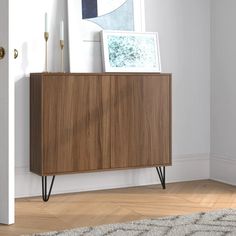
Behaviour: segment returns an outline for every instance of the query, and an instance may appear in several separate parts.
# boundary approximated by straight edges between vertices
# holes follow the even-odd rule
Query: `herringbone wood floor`
[[[236,208],[236,187],[209,180],[197,181],[178,183],[167,184],[167,190],[162,190],[160,185],[120,189],[90,192],[74,194],[52,196],[48,203],[43,203],[40,197],[34,198],[16,199],[16,224],[11,226],[6,226],[0,225],[0,235],[17,235],[47,231],[67,229],[83,226],[97,225],[111,223],[124,222],[134,220],[180,214],[180,215],[203,211],[208,211],[225,208]]]

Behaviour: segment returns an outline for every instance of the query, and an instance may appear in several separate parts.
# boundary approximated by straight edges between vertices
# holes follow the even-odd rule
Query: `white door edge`
[[[13,52],[11,53],[12,49],[10,41],[10,14],[11,0],[1,0],[0,5],[0,47],[3,46],[6,51],[6,55],[4,59],[0,61],[0,224],[13,224],[15,220],[15,202],[14,198],[15,180],[14,150],[14,106],[14,78],[11,74],[15,70],[12,70],[11,65],[13,58]]]

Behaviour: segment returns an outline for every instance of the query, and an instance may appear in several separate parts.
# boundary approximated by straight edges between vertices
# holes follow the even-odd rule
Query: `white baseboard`
[[[56,176],[52,194],[68,193],[77,192],[97,190],[117,188],[159,184],[159,179],[155,168],[147,168],[143,169],[121,170],[79,174]],[[205,179],[209,179],[209,154],[188,154],[184,155],[174,155],[172,166],[166,168],[166,183],[175,182],[196,180]],[[24,197],[37,196],[41,195],[41,178],[38,176],[29,172],[29,167],[16,167],[16,197]]]
[[[224,155],[216,154],[211,154],[210,159],[210,178],[214,180],[232,185],[236,185],[236,159],[232,157]]]

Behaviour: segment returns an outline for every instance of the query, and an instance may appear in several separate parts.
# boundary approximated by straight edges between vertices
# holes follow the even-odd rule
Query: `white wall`
[[[210,0],[180,0],[176,1],[170,0],[146,0],[146,30],[159,32],[161,52],[162,68],[164,72],[173,72],[173,154],[205,153],[209,153],[210,141]]]
[[[173,181],[188,180],[209,178],[210,119],[210,10],[209,0],[146,0],[146,27],[148,31],[158,31],[160,38],[161,55],[163,72],[173,72],[173,166],[167,169],[167,181]],[[41,194],[41,178],[29,172],[29,81],[28,77],[30,72],[43,71],[44,63],[43,20],[45,10],[49,13],[51,23],[50,32],[49,52],[50,58],[49,71],[59,71],[59,48],[58,43],[59,31],[59,22],[62,18],[66,19],[66,0],[43,0],[39,1],[25,0],[15,0],[15,16],[16,46],[19,50],[20,55],[16,63],[16,76],[15,80],[16,98],[16,196],[29,196]],[[81,191],[96,189],[110,188],[158,183],[158,178],[154,169],[141,169],[136,170],[112,171],[107,172],[79,174],[75,175],[58,176],[55,181],[54,193]],[[65,66],[68,70],[68,60]]]
[[[212,3],[211,31],[212,37],[211,43],[212,47],[211,59],[212,63],[211,90],[212,91],[211,98],[211,114],[212,112],[211,121],[211,178],[232,184],[236,184],[236,140],[235,136],[236,132],[236,111],[235,107],[236,95],[236,81],[235,77],[236,59],[236,26],[235,28],[236,16],[235,12],[236,6],[236,0],[213,0]]]

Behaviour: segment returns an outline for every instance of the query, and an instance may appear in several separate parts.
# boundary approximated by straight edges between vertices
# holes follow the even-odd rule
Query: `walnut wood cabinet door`
[[[43,174],[48,175],[64,173],[103,169],[110,168],[110,82],[109,77],[103,76],[85,76],[82,75],[78,76],[46,76],[43,80],[42,86],[43,114],[42,120],[43,140]]]
[[[141,167],[171,165],[171,75],[167,74],[143,74],[141,75],[135,75],[113,76],[111,79],[111,168]]]

